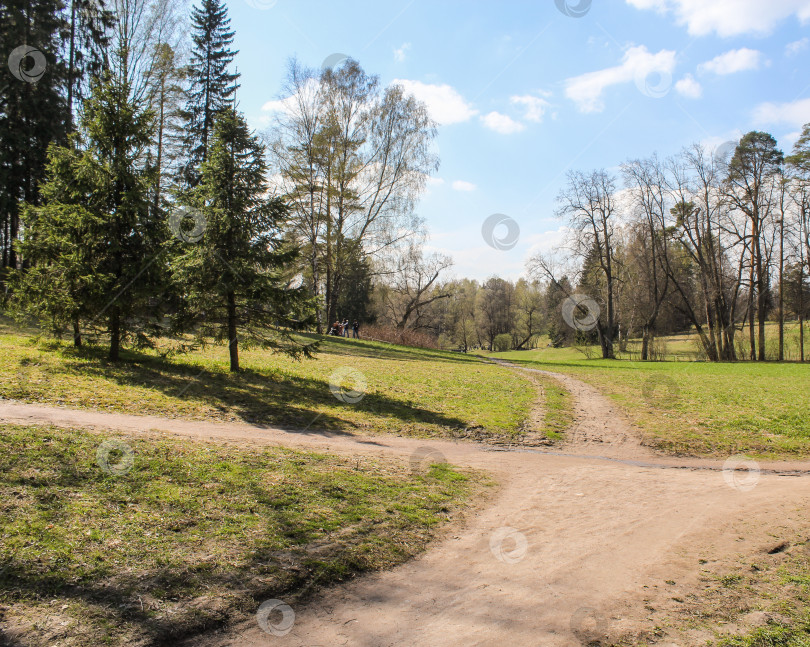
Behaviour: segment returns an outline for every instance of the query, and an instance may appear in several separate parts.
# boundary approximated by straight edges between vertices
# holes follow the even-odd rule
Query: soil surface
[[[308,429],[304,432],[243,424],[202,422],[58,408],[0,400],[0,422],[178,434],[237,443],[263,443],[349,454],[373,454],[399,457],[415,468],[443,460],[488,471],[501,486],[487,506],[469,515],[464,525],[434,544],[424,555],[401,566],[322,591],[306,605],[291,611],[278,609],[257,618],[187,643],[207,647],[267,645],[296,646],[557,647],[598,644],[644,636],[674,613],[674,602],[700,588],[700,572],[707,564],[716,566],[765,553],[777,542],[810,537],[810,523],[805,512],[810,502],[810,464],[790,463],[731,464],[658,455],[642,444],[642,437],[596,389],[570,377],[547,372],[562,383],[575,397],[575,422],[562,444],[552,450],[496,447],[473,443],[380,436],[367,437]],[[711,635],[704,630],[681,631],[673,627],[653,639],[665,647],[706,644]],[[736,629],[747,629],[743,618]]]

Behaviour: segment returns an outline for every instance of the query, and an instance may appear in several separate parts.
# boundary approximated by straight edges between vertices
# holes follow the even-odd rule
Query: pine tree
[[[200,344],[211,338],[229,345],[231,371],[239,371],[239,335],[244,334],[244,342],[283,351],[294,356],[309,356],[315,345],[298,344],[290,335],[290,330],[310,323],[313,308],[303,288],[291,288],[283,278],[283,271],[294,262],[299,250],[282,246],[279,230],[287,216],[287,208],[280,199],[267,197],[265,150],[257,137],[251,134],[243,117],[231,108],[220,112],[217,118],[207,160],[201,166],[201,182],[185,196],[186,207],[200,213],[206,225],[199,240],[187,243],[172,261],[173,275],[185,299],[177,318],[177,326],[181,329],[195,328]]]
[[[186,151],[187,159],[181,174],[187,186],[192,187],[199,183],[200,165],[208,159],[209,146],[217,113],[227,107],[232,101],[237,88],[238,74],[230,73],[228,69],[237,51],[231,50],[234,32],[229,30],[230,21],[227,15],[227,8],[218,0],[203,0],[200,8],[194,7],[192,12],[193,44],[188,72],[189,98],[186,108],[187,128]]]
[[[34,315],[58,331],[69,325],[73,327],[75,343],[79,346],[81,329],[102,330],[109,338],[109,359],[118,360],[122,343],[133,337],[138,345],[148,345],[156,331],[150,299],[160,293],[162,282],[162,241],[167,236],[161,223],[150,216],[149,200],[154,181],[154,169],[144,165],[144,153],[151,140],[153,117],[150,112],[139,110],[131,100],[129,84],[108,77],[96,83],[85,107],[80,130],[68,147],[54,145],[50,147],[47,178],[42,188],[43,202],[41,206],[27,205],[23,213],[27,235],[18,247],[32,267],[17,272],[14,281],[15,302],[19,312]]]

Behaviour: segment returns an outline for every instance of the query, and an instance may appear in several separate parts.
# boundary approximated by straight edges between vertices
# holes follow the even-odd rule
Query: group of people
[[[337,336],[349,337],[349,327],[350,329],[348,318],[342,322],[338,321],[335,322],[330,329],[329,334]],[[359,338],[359,323],[355,320],[351,325],[351,329],[353,333],[353,338]]]

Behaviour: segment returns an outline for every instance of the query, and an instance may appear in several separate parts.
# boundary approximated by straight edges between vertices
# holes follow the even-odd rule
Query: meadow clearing
[[[470,446],[590,453],[570,445],[567,434],[577,410],[573,396],[557,378],[497,366],[481,356],[324,337],[317,359],[298,362],[259,350],[244,352],[244,371],[230,375],[222,346],[167,358],[156,351],[126,352],[122,362],[110,363],[97,348],[75,349],[65,343],[5,324],[1,338],[0,393],[5,400],[82,411],[156,416],[171,421],[279,427],[334,439],[336,451],[286,447],[267,441],[181,439],[155,429],[141,433],[37,424],[5,423],[2,436],[3,543],[0,605],[5,633],[29,644],[167,644],[247,620],[262,600],[280,598],[298,608],[358,574],[389,569],[442,542],[448,530],[468,523],[468,509],[486,504],[502,486],[517,507],[533,488],[521,484],[519,497],[496,452],[445,462],[442,454],[418,465],[383,455],[346,455],[337,440],[400,437],[411,443],[462,442]],[[806,366],[797,363],[713,364],[680,359],[662,362],[589,359],[580,349],[541,349],[490,355],[517,365],[571,376],[596,387],[637,430],[642,443],[662,455],[723,459],[737,453],[761,460],[802,460],[808,455]],[[793,519],[788,549],[767,558],[703,550],[699,568],[701,591],[685,590],[657,609],[654,626],[624,634],[606,631],[602,645],[654,645],[664,636],[714,636],[717,646],[806,645],[810,563],[801,524]],[[137,458],[125,473],[105,472],[96,455],[105,439],[120,443]],[[755,611],[780,620],[752,626],[746,619]],[[682,338],[666,340],[670,349],[690,344]],[[111,464],[125,458],[115,444]]]
[[[712,363],[690,360],[686,354],[693,347],[687,336],[678,336],[667,341],[667,346],[675,351],[667,361],[643,362],[633,359],[602,360],[593,355],[590,359],[577,349],[543,347],[529,351],[498,353],[491,355],[524,366],[565,373],[596,386],[619,406],[644,434],[645,441],[663,451],[682,455],[717,456],[742,453],[761,458],[806,458],[810,450],[810,417],[806,414],[810,396],[810,364],[765,362]]]

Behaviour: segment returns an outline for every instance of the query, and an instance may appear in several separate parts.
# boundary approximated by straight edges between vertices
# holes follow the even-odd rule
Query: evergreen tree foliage
[[[293,356],[309,356],[315,345],[297,343],[290,334],[290,330],[311,324],[313,306],[302,287],[292,288],[283,278],[284,270],[294,262],[299,251],[283,246],[280,231],[287,216],[287,208],[280,199],[267,196],[265,151],[257,137],[250,132],[244,118],[232,108],[220,112],[216,120],[208,158],[202,165],[200,183],[182,198],[194,219],[204,223],[204,229],[198,239],[189,238],[172,262],[173,275],[185,301],[176,318],[177,329],[194,329],[200,344],[211,338],[229,345],[231,371],[239,371],[239,346],[256,344],[285,352]]]
[[[189,90],[185,113],[187,124],[185,149],[187,157],[184,164],[182,176],[187,186],[192,187],[199,183],[201,165],[208,159],[209,144],[213,134],[213,127],[217,114],[232,103],[237,87],[238,74],[229,72],[229,67],[238,52],[229,48],[233,42],[234,32],[229,29],[230,22],[225,5],[218,0],[202,0],[201,6],[193,8],[192,15],[193,45],[188,71]]]
[[[19,313],[33,315],[58,331],[72,325],[76,344],[81,345],[81,331],[102,332],[109,338],[109,358],[117,361],[122,343],[131,338],[138,345],[148,345],[158,331],[153,303],[163,284],[162,240],[166,239],[165,225],[150,216],[149,199],[155,172],[141,161],[152,136],[153,114],[140,110],[130,99],[130,86],[108,76],[96,84],[85,106],[80,131],[68,147],[53,145],[49,151],[46,182],[42,186],[43,205],[26,205],[24,212],[25,236],[18,248],[30,267],[15,274],[15,302]]]
[[[0,242],[2,246],[2,266],[14,268],[19,264],[13,244],[20,234],[20,202],[39,203],[39,184],[44,174],[48,146],[52,142],[64,143],[67,130],[67,104],[62,90],[66,80],[66,68],[58,56],[66,33],[63,0],[39,0],[35,2],[12,0],[0,4],[0,59],[3,63],[0,78]]]

